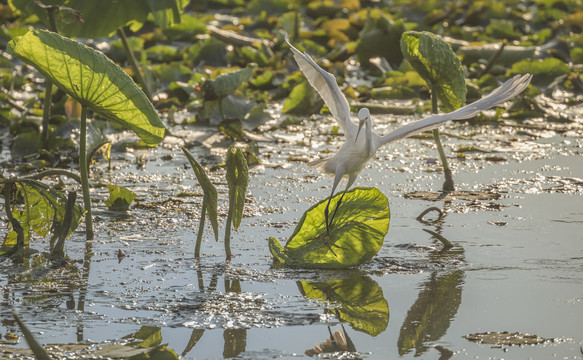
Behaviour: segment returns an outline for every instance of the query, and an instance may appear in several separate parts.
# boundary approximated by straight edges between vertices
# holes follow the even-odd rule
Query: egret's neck
[[[373,148],[373,138],[372,123],[370,117],[366,118],[365,133],[366,144],[367,150],[370,156],[377,150]]]

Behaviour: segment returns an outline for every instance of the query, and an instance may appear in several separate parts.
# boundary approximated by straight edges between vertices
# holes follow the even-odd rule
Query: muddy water
[[[488,129],[457,126],[444,130],[459,135],[475,134],[471,139],[446,138],[458,189],[485,194],[484,200],[418,200],[408,195],[440,189],[442,181],[431,140],[409,139],[382,149],[357,180],[357,186],[375,186],[388,196],[391,208],[391,225],[382,250],[370,263],[354,270],[338,271],[293,270],[274,267],[266,244],[269,235],[285,240],[305,210],[329,193],[331,180],[298,161],[333,147],[341,139],[320,135],[313,123],[301,128],[268,132],[278,143],[260,143],[263,165],[252,169],[245,217],[239,230],[232,234],[233,261],[225,266],[222,241],[215,243],[208,228],[202,247],[203,258],[199,264],[192,259],[201,197],[190,193],[200,193],[186,159],[179,152],[180,139],[172,138],[156,150],[114,154],[115,170],[110,172],[101,164],[94,175],[101,181],[126,186],[138,193],[139,203],[126,216],[107,212],[103,202],[106,190],[94,190],[96,238],[88,258],[82,231],[72,236],[66,249],[71,259],[79,261],[69,271],[48,269],[43,264],[24,267],[0,261],[2,296],[0,334],[18,333],[8,311],[13,306],[42,343],[96,342],[103,345],[147,326],[161,327],[162,342],[185,358],[219,358],[236,356],[249,359],[301,357],[333,335],[339,349],[351,349],[343,358],[503,358],[578,358],[583,344],[583,166],[581,130],[562,136],[553,133],[541,138],[514,128]],[[548,340],[536,345],[477,344],[463,337],[471,333],[505,332],[537,335]],[[222,161],[221,151],[200,146],[191,149],[193,155],[209,166]],[[432,205],[443,209],[445,216],[440,222],[420,223],[415,217]],[[219,187],[220,216],[226,217],[226,186],[222,169],[211,173]],[[441,243],[421,229],[433,230],[453,242],[454,248],[444,252]],[[470,152],[459,158],[452,151],[462,144],[478,146],[486,152]],[[378,124],[381,133],[395,124]],[[32,246],[42,250],[49,245],[37,242]],[[314,129],[314,137],[305,137],[306,129]],[[118,259],[119,249],[127,256]],[[425,219],[436,218],[432,212]]]

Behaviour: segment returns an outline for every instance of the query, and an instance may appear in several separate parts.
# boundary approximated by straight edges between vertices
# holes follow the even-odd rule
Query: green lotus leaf
[[[283,105],[282,113],[286,114],[303,115],[312,114],[319,111],[322,108],[323,102],[321,98],[318,94],[307,81],[302,81],[292,89],[289,96],[284,100]]]
[[[318,299],[332,302],[339,305],[330,311],[336,314],[340,320],[348,322],[356,330],[361,331],[373,336],[377,336],[387,328],[389,320],[389,309],[387,300],[383,296],[382,288],[372,279],[361,274],[353,274],[349,277],[344,279],[336,279],[322,282],[302,281],[298,281],[298,286],[303,295],[312,299]]]
[[[216,95],[220,98],[224,97],[233,93],[244,83],[248,81],[253,73],[253,67],[250,67],[230,72],[226,73],[220,75],[212,81],[212,87]]]
[[[247,162],[243,154],[240,149],[233,146],[230,146],[227,152],[226,161],[226,167],[227,171],[226,175],[229,192],[229,206],[232,207],[233,225],[236,230],[239,227],[242,219],[245,197],[249,179]]]
[[[109,193],[109,198],[104,201],[109,210],[114,211],[128,211],[129,207],[133,201],[137,196],[134,192],[126,188],[116,185],[107,185]]]
[[[75,41],[50,32],[34,30],[9,42],[8,47],[9,51],[23,61],[33,66],[41,73],[55,84],[82,104],[101,116],[116,122],[136,133],[148,146],[155,146],[164,138],[165,128],[153,106],[146,96],[126,73],[103,54]]]
[[[421,76],[427,83],[430,88],[434,91],[447,111],[451,111],[460,107],[465,103],[466,95],[466,88],[465,79],[460,61],[451,48],[452,47],[438,36],[428,32],[406,31],[401,38],[401,50],[405,58]]]
[[[286,244],[284,249],[275,238],[270,238],[269,245],[271,253],[277,260],[285,265],[297,267],[320,268],[344,268],[359,265],[370,260],[381,248],[389,227],[390,215],[388,200],[377,188],[354,188],[346,193],[330,227],[329,236],[326,231],[324,210],[328,199],[323,200],[306,211]],[[330,202],[330,218],[334,212],[336,205],[342,193],[338,193]]]
[[[541,60],[525,59],[513,64],[511,70],[507,71],[507,75],[530,73],[534,75],[533,82],[539,86],[546,87],[559,76],[570,74],[571,70],[563,61],[556,58],[548,58]]]
[[[211,223],[216,240],[218,241],[218,194],[216,188],[209,179],[205,171],[202,167],[186,149],[182,148],[192,167],[199,183],[203,190],[204,194],[203,204],[206,204],[206,211]]]
[[[22,205],[14,205],[12,208],[12,215],[22,226],[25,238],[24,246],[28,246],[31,237],[33,232],[44,238],[51,231],[58,234],[65,217],[67,203],[67,199],[64,195],[45,184],[39,181],[22,179],[14,182],[16,189],[16,197],[22,199]],[[84,212],[80,206],[75,205],[73,209],[72,220],[67,236],[73,233],[78,226],[80,222]],[[2,247],[11,248],[17,244],[17,235],[15,231],[11,229],[3,240]]]
[[[44,5],[61,5],[78,11],[83,21],[79,21],[74,14],[63,10],[57,15],[65,19],[57,24],[59,32],[69,36],[89,38],[94,38],[107,36],[132,21],[143,23],[151,13],[156,24],[163,28],[180,22],[181,9],[187,4],[183,0],[104,0],[98,1],[76,0],[43,0]],[[9,0],[10,6],[27,14],[35,14],[46,24],[48,24],[47,11],[39,6],[35,0]]]

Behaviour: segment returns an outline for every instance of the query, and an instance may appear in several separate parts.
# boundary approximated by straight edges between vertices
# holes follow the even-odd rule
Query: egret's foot
[[[338,249],[346,250],[346,248],[339,246],[331,242],[328,234],[324,235],[323,244],[317,247],[317,249],[325,246],[331,251],[333,255],[337,257],[337,254],[334,252],[333,247],[340,248]]]
[[[445,180],[443,184],[442,188],[444,192],[451,192],[455,191],[455,187],[453,179],[453,175],[451,169],[447,168],[444,171]]]

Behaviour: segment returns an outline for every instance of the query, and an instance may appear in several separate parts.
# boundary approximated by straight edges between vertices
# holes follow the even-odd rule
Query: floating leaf
[[[332,302],[339,305],[330,311],[338,316],[340,320],[348,322],[356,330],[361,331],[373,336],[377,336],[387,328],[389,320],[389,309],[387,300],[383,296],[382,288],[372,279],[361,274],[354,274],[349,277],[344,279],[337,279],[321,282],[299,281],[298,286],[303,295],[312,299],[318,299]]]
[[[512,67],[510,71],[508,71],[507,75],[529,73],[533,74],[533,83],[542,86],[547,86],[559,76],[569,74],[572,72],[567,65],[562,61],[556,58],[547,58],[543,60],[538,60],[526,59],[516,63]]]
[[[270,238],[269,244],[272,255],[279,261],[286,265],[298,267],[321,268],[344,268],[358,265],[370,260],[381,249],[385,235],[388,231],[390,216],[388,200],[377,188],[355,188],[347,192],[330,226],[330,234],[326,234],[325,218],[324,211],[328,199],[323,200],[306,211],[286,244],[284,249],[275,238]],[[330,217],[335,210],[337,202],[342,194],[338,193],[330,202]],[[327,246],[327,242],[332,245],[332,250]]]
[[[237,229],[240,225],[242,217],[247,187],[249,179],[247,162],[243,154],[240,149],[232,146],[227,150],[226,163],[227,174],[226,174],[229,191],[229,206],[232,210],[233,219],[232,219],[234,228]]]
[[[272,70],[267,70],[253,79],[249,82],[255,87],[261,89],[270,89],[274,87],[273,82],[275,78],[275,74]]]
[[[514,30],[514,21],[509,19],[491,19],[487,27],[486,25],[485,33],[493,38],[509,40],[516,40],[522,37],[520,33]]]
[[[19,133],[15,138],[11,146],[11,156],[14,161],[22,161],[34,155],[38,155],[42,147],[42,134],[34,130],[30,130],[23,132]]]
[[[428,32],[422,32],[408,31],[402,34],[401,43],[401,50],[406,59],[428,84],[432,91],[435,91],[446,110],[451,110],[459,108],[465,103],[466,93],[466,89],[465,80],[460,60],[455,54],[448,43],[444,41],[438,36]]]
[[[282,113],[300,115],[312,114],[319,111],[323,105],[323,101],[317,93],[307,81],[303,81],[295,86],[288,97],[284,100]]]
[[[554,339],[545,339],[533,334],[527,334],[515,332],[511,333],[505,331],[503,332],[495,332],[475,333],[463,336],[465,339],[481,344],[489,344],[498,346],[509,345],[519,345],[517,346],[535,345],[551,341]]]
[[[107,185],[109,192],[109,198],[104,202],[110,211],[117,211],[124,212],[128,210],[130,205],[137,196],[134,192],[126,188],[120,186],[114,185]]]
[[[210,180],[202,167],[184,147],[182,149],[189,161],[191,165],[199,183],[203,190],[204,194],[203,202],[206,207],[206,211],[211,223],[216,240],[218,241],[218,196],[216,188]]]
[[[244,83],[248,81],[253,73],[253,67],[250,67],[230,72],[219,75],[218,77],[211,81],[211,85],[215,95],[220,98],[224,97],[233,93]]]
[[[104,117],[117,122],[136,133],[147,145],[152,146],[156,145],[162,140],[165,133],[165,128],[152,104],[144,94],[121,68],[108,59],[105,55],[77,42],[54,33],[34,30],[9,42],[8,48],[10,52],[25,62],[33,66],[56,85],[85,106]]]
[[[403,53],[394,50],[398,47],[402,35],[405,30],[405,24],[401,21],[393,21],[380,11],[371,11],[366,23],[360,34],[356,50],[356,54],[362,65],[368,67],[372,66],[369,61],[371,58],[378,57],[385,58],[393,68],[398,68],[403,59]]]

